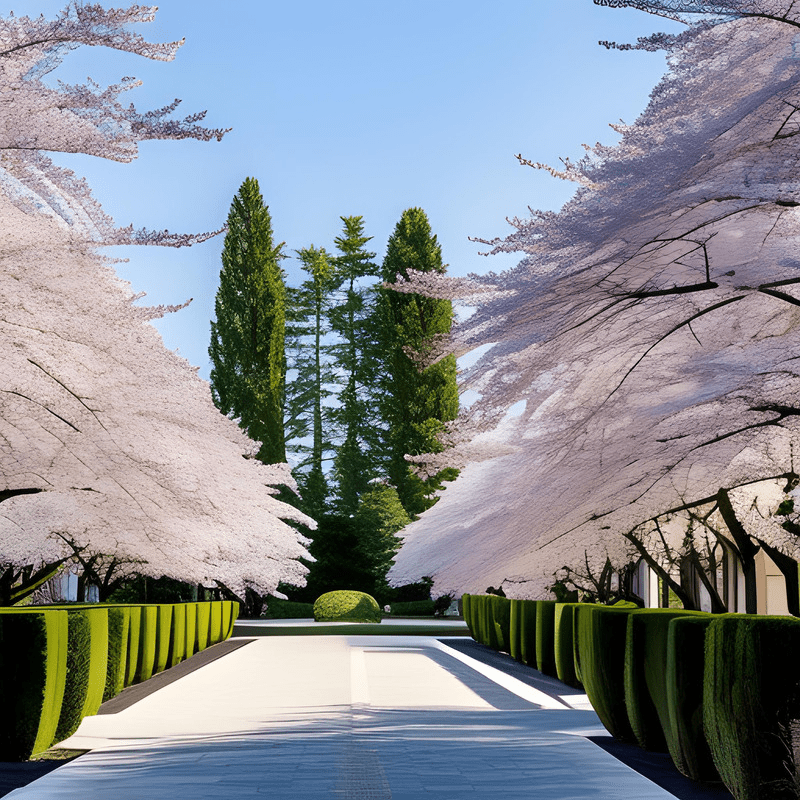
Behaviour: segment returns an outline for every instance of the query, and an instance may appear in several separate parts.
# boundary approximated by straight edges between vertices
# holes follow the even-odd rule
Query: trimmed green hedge
[[[175,603],[172,607],[172,620],[170,641],[167,667],[174,667],[186,658],[186,643],[187,605],[183,603]]]
[[[513,601],[516,606],[516,612],[514,620],[514,628],[511,632],[511,640],[518,640],[518,660],[527,665],[536,668],[536,626],[537,620],[536,601],[524,600]]]
[[[209,645],[218,644],[223,638],[223,624],[222,603],[213,603],[210,610],[209,625]]]
[[[581,678],[588,697],[602,723],[615,738],[628,742],[634,739],[626,710],[625,697],[625,656],[629,609],[597,605],[580,610],[579,646]]]
[[[681,773],[692,779],[702,781],[719,781],[720,777],[713,763],[703,727],[703,682],[705,655],[705,638],[707,630],[716,617],[709,615],[681,616],[670,621],[668,634],[666,672],[666,701],[669,717],[669,725],[665,730],[668,748],[674,764]]]
[[[197,603],[184,603],[186,612],[185,643],[185,648],[186,658],[189,658],[197,652],[197,618],[198,614]]]
[[[90,673],[91,649],[91,636],[89,615],[80,609],[68,612],[68,639],[65,690],[58,724],[53,741],[61,741],[71,736],[78,727],[83,716],[83,710],[87,697]]]
[[[379,623],[381,619],[381,611],[375,599],[366,593],[350,590],[340,590],[323,594],[315,601],[313,609],[315,622],[333,622],[338,621]]]
[[[575,688],[583,687],[576,675],[574,649],[574,632],[575,618],[577,611],[578,603],[557,603],[555,608],[554,623],[554,658],[557,678],[564,683]]]
[[[73,734],[83,717],[95,713],[103,700],[110,699],[132,681],[141,680],[182,658],[189,640],[187,621],[196,617],[196,604],[188,604],[185,611],[174,604],[152,605],[76,605],[0,608],[0,760],[17,761],[24,760]],[[216,606],[214,617],[219,620],[219,637],[228,638],[238,611],[226,601],[200,604],[210,620],[210,609]]]
[[[68,630],[68,616],[66,611],[29,612],[23,609],[4,609],[0,616],[0,760],[13,761],[27,760],[32,754],[44,751],[53,743],[60,716],[66,680]]]
[[[675,618],[703,614],[699,612],[660,608],[634,610],[629,614],[626,642],[624,685],[628,718],[637,744],[646,750],[667,751],[667,740],[671,733],[666,683],[669,625]],[[695,677],[700,684],[700,672]]]
[[[798,797],[798,771],[792,747],[792,727],[800,717],[800,620],[792,618],[734,614],[720,615],[709,627],[706,637],[703,714],[705,733],[715,765],[726,785],[737,800],[781,800]]]
[[[556,601],[536,601],[536,632],[535,636],[536,658],[537,667],[540,672],[554,677],[557,675],[555,659],[555,617]]]
[[[510,652],[510,600],[504,597],[498,596],[489,596],[489,605],[494,634],[495,648],[499,651]]]
[[[415,601],[392,603],[390,607],[392,615],[413,617],[416,616],[425,616],[430,617],[434,616],[434,600],[422,600]]]
[[[131,612],[131,608],[119,607],[108,607],[108,656],[106,680],[102,701],[104,702],[118,694],[125,688],[126,669]]]
[[[210,620],[210,604],[202,602],[194,603],[196,610],[196,636],[194,648],[195,652],[199,652],[206,649],[209,644]]]

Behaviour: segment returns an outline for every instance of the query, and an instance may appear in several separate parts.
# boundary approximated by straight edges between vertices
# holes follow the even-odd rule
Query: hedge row
[[[101,704],[128,686],[141,681],[230,636],[239,606],[226,600],[208,603],[145,605],[73,605],[0,608],[0,761],[22,761],[73,734],[84,716],[95,714]]]
[[[679,610],[515,600],[488,595],[466,595],[462,598],[465,619],[474,638],[573,686],[583,686],[603,725],[618,739],[633,742],[646,749],[668,751],[678,771],[697,781],[722,781],[737,800],[788,800],[800,796],[800,619],[738,614],[717,615]],[[508,635],[503,635],[508,618]]]

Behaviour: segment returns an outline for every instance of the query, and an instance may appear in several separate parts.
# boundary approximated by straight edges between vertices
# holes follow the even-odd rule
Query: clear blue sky
[[[505,270],[519,261],[515,255],[483,258],[469,236],[491,238],[511,231],[504,217],[527,215],[527,207],[558,209],[575,187],[517,164],[514,154],[557,165],[559,157],[580,158],[582,142],[612,144],[617,138],[607,123],[637,118],[666,65],[662,54],[608,51],[596,44],[601,38],[628,42],[671,24],[642,12],[597,7],[589,0],[365,0],[230,0],[226,4],[197,0],[162,0],[154,23],[136,27],[151,41],[187,40],[173,62],[162,63],[104,49],[84,47],[72,53],[50,77],[71,83],[90,77],[105,85],[131,74],[145,83],[122,99],[145,111],[181,97],[183,114],[208,109],[207,125],[234,129],[220,142],[146,142],[137,161],[122,165],[84,156],[55,156],[57,161],[87,178],[102,206],[121,224],[190,232],[216,229],[224,223],[232,197],[246,176],[256,176],[271,212],[275,234],[291,251],[313,244],[330,248],[341,229],[340,215],[362,215],[379,260],[401,212],[412,205],[425,208],[452,274]],[[153,303],[179,303],[193,296],[192,305],[157,324],[169,349],[177,349],[208,377],[209,326],[219,274],[222,236],[189,249],[117,248],[109,254],[131,258],[117,270]],[[2,13],[52,16],[66,4],[57,0],[2,1]],[[286,260],[289,284],[302,279],[295,260]]]

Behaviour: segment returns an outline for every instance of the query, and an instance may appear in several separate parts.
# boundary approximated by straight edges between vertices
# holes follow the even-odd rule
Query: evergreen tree
[[[400,541],[396,534],[412,521],[404,508],[395,488],[387,485],[378,483],[371,486],[361,497],[354,520],[358,536],[358,543],[354,551],[358,561],[372,578],[371,594],[376,597],[384,596],[388,587],[386,576],[400,545]]]
[[[377,347],[378,331],[376,327],[374,282],[380,271],[372,260],[376,255],[365,248],[371,238],[364,235],[363,218],[359,216],[341,217],[344,226],[342,235],[334,240],[339,254],[335,260],[337,280],[337,302],[330,310],[331,329],[338,335],[338,341],[330,348],[341,376],[342,388],[338,397],[339,405],[330,411],[339,443],[334,460],[334,473],[337,483],[337,506],[340,513],[347,515],[355,513],[361,496],[369,487],[369,481],[379,473],[376,460],[380,439],[380,424],[376,394],[378,370]]]
[[[381,402],[383,417],[388,427],[386,439],[388,477],[396,488],[403,506],[410,515],[417,515],[434,504],[432,493],[441,486],[441,480],[455,478],[455,470],[446,469],[425,481],[414,475],[405,459],[406,454],[415,455],[442,450],[437,436],[444,428],[444,423],[455,418],[458,412],[458,395],[455,357],[451,355],[421,370],[409,355],[409,351],[424,353],[431,348],[437,338],[450,332],[453,314],[451,301],[383,289],[381,293],[382,338],[386,362],[385,390]],[[407,278],[410,270],[445,273],[446,266],[442,262],[441,248],[422,208],[412,208],[404,211],[389,241],[382,269],[383,282],[395,283],[399,277]]]
[[[324,456],[331,451],[324,400],[332,395],[330,387],[334,379],[332,367],[325,338],[328,333],[327,320],[330,302],[330,294],[335,282],[334,269],[327,252],[312,246],[298,251],[302,269],[310,276],[298,290],[291,290],[290,314],[292,323],[286,330],[292,344],[287,349],[290,354],[290,367],[293,373],[287,397],[287,439],[294,440],[293,450],[302,458],[294,470],[303,498],[301,505],[305,512],[317,520],[327,509],[328,484],[323,467]]]
[[[224,242],[219,288],[216,295],[215,312],[216,320],[211,322],[211,341],[209,353],[212,362],[211,387],[214,403],[221,412],[237,420],[249,437],[261,444],[256,458],[267,464],[286,461],[283,417],[285,385],[285,325],[286,293],[280,261],[283,257],[283,243],[274,246],[270,214],[254,178],[246,178],[233,200],[228,218],[228,230]]]

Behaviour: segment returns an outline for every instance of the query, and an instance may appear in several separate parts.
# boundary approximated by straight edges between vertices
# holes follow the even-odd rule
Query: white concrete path
[[[350,800],[614,800],[669,800],[674,797],[582,737],[604,732],[594,712],[585,708],[585,696],[570,696],[565,703],[428,637],[289,636],[259,638],[161,689],[119,713],[86,718],[76,734],[63,746],[93,751],[6,796],[14,800],[158,800],[162,798],[308,800],[335,798]]]

